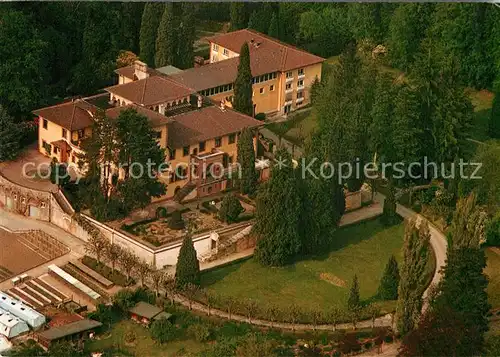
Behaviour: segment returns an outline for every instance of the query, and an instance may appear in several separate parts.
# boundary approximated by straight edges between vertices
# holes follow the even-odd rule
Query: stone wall
[[[28,217],[35,218],[44,221],[50,221],[51,209],[51,198],[52,194],[49,192],[38,191],[20,186],[8,180],[0,175],[0,208]]]

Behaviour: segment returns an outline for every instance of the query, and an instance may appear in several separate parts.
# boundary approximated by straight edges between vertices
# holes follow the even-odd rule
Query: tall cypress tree
[[[198,259],[196,251],[194,247],[193,242],[190,235],[187,235],[184,239],[180,250],[176,267],[175,281],[176,287],[181,289],[185,288],[187,284],[200,285],[200,268]]]
[[[154,2],[145,4],[141,22],[139,48],[140,46],[140,58],[150,66],[154,66],[156,38],[158,32],[158,28],[164,7],[165,6],[161,3]]]
[[[347,304],[347,309],[350,313],[351,312],[355,311],[361,307],[359,285],[358,279],[356,273],[353,278],[352,284],[350,290],[348,299]]]
[[[247,21],[246,6],[245,2],[232,2],[230,6],[230,27],[231,31],[242,29],[246,27],[248,23]]]
[[[246,115],[253,116],[252,85],[252,76],[250,64],[250,56],[248,43],[245,42],[241,48],[239,59],[238,72],[234,87],[234,100],[233,105],[234,109]]]
[[[500,81],[495,87],[495,95],[493,101],[493,103],[489,120],[489,132],[491,137],[500,139]]]
[[[403,261],[401,269],[401,277],[398,290],[397,314],[398,318],[397,324],[399,332],[403,335],[407,334],[415,328],[420,318],[422,307],[422,295],[424,288],[426,267],[428,263],[430,252],[430,244],[429,246],[430,235],[427,222],[422,222],[418,229],[414,220],[410,220],[406,222],[405,239],[403,247]]]
[[[178,59],[176,65],[177,66],[183,69],[185,69],[193,67],[194,61],[194,52],[193,48],[195,37],[195,24],[193,4],[189,3],[182,3],[182,20],[181,25],[179,30],[178,49]]]
[[[168,65],[173,65],[176,60],[177,54],[177,41],[178,31],[179,31],[175,17],[174,10],[175,3],[166,3],[159,25],[156,40],[156,45],[155,64],[157,68]]]
[[[277,17],[275,12],[274,12],[271,19],[267,33],[269,36],[278,39],[279,37],[279,27]]]
[[[241,168],[241,177],[238,181],[239,189],[242,194],[252,194],[255,192],[257,184],[257,173],[255,169],[255,162],[254,139],[252,130],[248,128],[244,128],[240,134],[237,145],[237,161]]]
[[[273,166],[270,179],[262,186],[257,197],[256,214],[256,222],[254,226],[254,230],[258,237],[257,246],[255,252],[255,257],[261,264],[271,266],[282,266],[291,262],[301,248],[301,225],[302,205],[300,197],[297,193],[298,185],[290,154],[284,149],[280,148],[275,155],[280,160]]]

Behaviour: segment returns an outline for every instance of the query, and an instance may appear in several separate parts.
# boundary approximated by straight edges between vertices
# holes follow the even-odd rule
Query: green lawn
[[[130,320],[123,320],[114,325],[109,331],[100,336],[100,339],[87,343],[86,348],[87,352],[99,352],[113,350],[117,352],[115,355],[119,356],[118,350],[123,356],[141,356],[156,357],[163,356],[167,357],[197,353],[208,347],[206,344],[200,343],[192,339],[177,340],[161,345],[156,343],[151,337],[148,329]],[[135,336],[135,340],[131,340],[129,336]]]
[[[376,293],[383,270],[392,253],[401,261],[401,249],[403,242],[404,228],[403,224],[387,228],[376,220],[372,220],[338,230],[333,236],[330,247],[325,254],[310,257],[292,265],[280,268],[268,268],[262,266],[252,259],[202,274],[202,285],[220,296],[222,301],[229,296],[242,300],[253,299],[262,307],[272,304],[284,311],[292,304],[297,304],[307,311],[318,309],[325,311],[334,306],[344,308],[353,274],[357,274],[359,279],[361,298],[370,301]],[[387,311],[395,308],[395,301],[381,303],[381,308]]]

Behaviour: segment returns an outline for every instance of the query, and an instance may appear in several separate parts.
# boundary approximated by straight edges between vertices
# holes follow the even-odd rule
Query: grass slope
[[[377,219],[341,229],[334,234],[329,248],[325,254],[310,257],[290,266],[275,268],[263,267],[253,259],[202,274],[202,285],[222,297],[232,296],[238,299],[254,299],[261,306],[272,304],[285,311],[291,304],[296,304],[307,310],[321,309],[326,311],[333,306],[344,308],[353,274],[357,274],[359,279],[361,298],[370,301],[376,293],[385,265],[392,253],[401,261],[401,248],[403,243],[404,225],[400,224],[389,228],[384,227]],[[395,302],[383,302],[380,307],[389,310],[394,307]]]

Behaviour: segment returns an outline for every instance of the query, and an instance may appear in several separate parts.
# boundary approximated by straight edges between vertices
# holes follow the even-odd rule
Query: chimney
[[[256,42],[255,44],[254,42],[254,47],[256,48],[260,48],[258,47],[262,44],[260,42]]]
[[[200,110],[201,107],[202,109],[203,99],[201,95],[198,95],[197,100],[197,106]]]
[[[134,63],[134,80],[140,80],[149,77],[147,64],[138,60],[137,59]]]
[[[225,99],[222,99],[220,102],[220,107],[221,111],[225,111]]]

